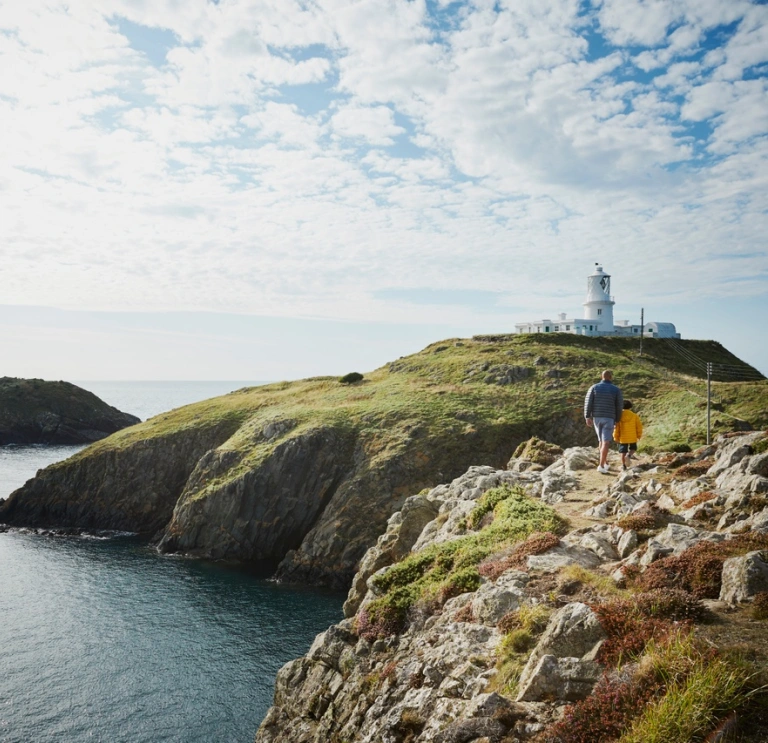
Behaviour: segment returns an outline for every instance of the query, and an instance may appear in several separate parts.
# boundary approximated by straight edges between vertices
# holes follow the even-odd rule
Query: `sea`
[[[271,702],[276,672],[284,663],[307,652],[315,635],[341,619],[344,596],[315,588],[278,585],[264,577],[228,565],[162,555],[130,534],[105,537],[46,537],[23,531],[0,532],[0,743],[250,743]],[[119,409],[143,418],[259,382],[75,382]],[[0,498],[6,497],[41,468],[72,455],[83,447],[0,446]]]

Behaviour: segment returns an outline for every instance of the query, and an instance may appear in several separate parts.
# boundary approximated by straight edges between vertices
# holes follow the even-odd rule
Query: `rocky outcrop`
[[[227,439],[232,434],[232,424],[221,423],[212,427],[177,432],[164,437],[161,441],[138,441],[127,450],[107,448],[77,455],[69,460],[49,466],[0,504],[0,522],[18,526],[115,530],[136,532],[150,536],[155,534],[167,524],[177,500],[196,462],[207,452]]]
[[[104,438],[117,431],[140,422],[138,417],[120,411],[102,401],[94,394],[72,384],[63,381],[53,382],[3,377],[0,381],[0,446],[11,444],[87,444]]]
[[[128,530],[156,537],[161,551],[251,563],[273,572],[279,580],[323,584],[338,588],[348,588],[361,558],[414,490],[464,471],[475,460],[500,465],[517,442],[514,428],[477,420],[466,434],[459,429],[446,447],[446,432],[409,421],[388,436],[401,435],[396,445],[378,443],[378,429],[340,416],[334,421],[318,425],[276,415],[230,417],[190,424],[185,414],[184,425],[153,436],[130,435],[110,446],[103,445],[46,469],[0,505],[0,522],[18,526]],[[148,432],[167,428],[184,410],[145,423]],[[558,419],[543,422],[549,429]]]
[[[573,448],[544,470],[473,467],[455,480],[405,500],[402,512],[392,516],[376,545],[364,556],[345,605],[346,619],[319,636],[308,655],[287,664],[277,675],[274,702],[256,736],[256,743],[321,743],[338,740],[353,743],[424,743],[537,740],[544,728],[563,715],[564,705],[589,696],[606,671],[601,653],[611,638],[593,602],[600,603],[590,588],[588,603],[568,597],[580,581],[555,577],[565,567],[572,571],[565,576],[612,574],[617,582],[625,581],[623,565],[642,571],[662,557],[683,555],[696,546],[728,544],[734,535],[711,524],[685,525],[678,514],[662,512],[655,504],[686,478],[656,480],[663,470],[646,466],[609,481],[600,497],[614,504],[635,502],[626,512],[613,508],[602,518],[589,511],[592,524],[571,529],[557,544],[497,572],[485,572],[477,589],[448,599],[442,608],[414,611],[404,631],[385,637],[366,637],[362,618],[382,595],[382,582],[400,559],[465,539],[473,510],[489,489],[507,485],[521,488],[535,498],[547,498],[545,484],[554,476],[568,475],[583,494],[583,477],[593,477],[590,451]],[[754,550],[723,560],[721,600],[736,605],[768,590],[767,552]],[[768,523],[759,496],[716,491],[711,498],[720,503],[720,514],[739,508],[750,524]],[[743,457],[724,454],[733,462],[699,484],[711,489],[723,474],[761,469],[762,455],[749,449]],[[534,643],[525,645],[526,631],[510,630],[510,617],[550,612]],[[527,646],[514,683],[504,680],[505,647],[512,641]],[[574,507],[570,488],[554,508]],[[622,524],[621,518],[634,519],[635,529]],[[695,603],[694,597],[680,590],[675,594]],[[510,553],[507,549],[492,558],[498,562]]]

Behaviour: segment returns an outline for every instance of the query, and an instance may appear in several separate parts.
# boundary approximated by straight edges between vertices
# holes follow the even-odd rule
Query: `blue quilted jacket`
[[[611,382],[604,380],[592,386],[587,393],[584,404],[584,418],[609,418],[617,421],[621,419],[623,408],[623,396],[621,390]]]

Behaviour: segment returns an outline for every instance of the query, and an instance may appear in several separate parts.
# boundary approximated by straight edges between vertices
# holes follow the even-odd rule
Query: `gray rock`
[[[751,444],[756,440],[762,436],[762,432],[754,432],[735,437],[727,441],[721,445],[717,453],[715,462],[709,469],[707,474],[711,476],[716,476],[740,462],[751,453]]]
[[[588,697],[602,673],[602,667],[595,662],[574,657],[558,658],[553,655],[544,655],[539,659],[538,663],[531,673],[527,675],[525,682],[518,685],[519,690],[517,701],[533,701],[554,700],[572,702]]]
[[[593,651],[596,645],[604,640],[606,635],[596,615],[586,604],[575,602],[565,606],[552,616],[545,631],[531,654],[521,675],[518,687],[521,691],[527,688],[542,658],[547,654],[557,658],[581,658]],[[518,702],[522,700],[518,694]]]
[[[528,581],[528,575],[519,571],[509,571],[500,576],[495,583],[488,582],[482,585],[475,593],[471,603],[474,620],[494,627],[505,614],[518,608],[525,600],[525,586]]]
[[[633,530],[627,530],[621,537],[618,544],[618,553],[620,558],[623,559],[627,557],[637,548],[638,542],[638,534]]]
[[[607,518],[614,513],[616,506],[615,500],[606,500],[588,509],[584,512],[584,516],[594,519],[600,519],[602,520]]]
[[[576,564],[586,568],[594,568],[601,563],[600,558],[592,551],[580,546],[561,544],[542,554],[529,556],[526,562],[528,569],[543,572],[555,572],[568,565]]]
[[[673,499],[666,493],[662,493],[658,498],[656,502],[657,507],[665,509],[671,511],[675,509],[677,505]]]
[[[563,457],[566,470],[575,471],[591,469],[595,467],[599,460],[597,450],[590,447],[573,447],[565,450]]]
[[[765,553],[758,551],[753,551],[745,555],[726,559],[723,566],[720,600],[730,604],[734,604],[747,601],[757,593],[768,591],[768,565]]]
[[[580,543],[582,547],[591,551],[597,555],[603,563],[619,559],[618,553],[608,537],[603,535],[591,533],[586,535],[582,538]]]

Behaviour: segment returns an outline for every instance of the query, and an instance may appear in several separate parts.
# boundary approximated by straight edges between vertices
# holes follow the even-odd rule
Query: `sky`
[[[368,370],[443,338],[514,331],[514,323],[582,312],[587,276],[598,261],[612,277],[615,320],[673,322],[684,338],[715,339],[768,375],[768,3],[758,0],[74,0],[0,1],[0,375],[66,379],[285,379]]]

